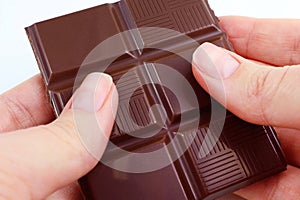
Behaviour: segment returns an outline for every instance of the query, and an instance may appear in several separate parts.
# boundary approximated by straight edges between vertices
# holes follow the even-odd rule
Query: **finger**
[[[105,149],[114,121],[115,111],[118,101],[116,90],[111,78],[106,75],[96,73],[88,76],[75,94],[72,102],[73,108],[66,111],[55,121],[48,125],[9,133],[0,135],[0,155],[1,159],[0,168],[0,184],[1,182],[0,195],[9,199],[17,199],[21,196],[25,199],[43,199],[59,189],[75,181],[81,177],[94,167],[101,157]]]
[[[282,19],[258,19],[242,17],[235,17],[229,16],[220,18],[220,24],[222,28],[227,34],[229,39],[237,53],[247,58],[252,59],[271,64],[280,66],[300,64],[300,39],[299,35],[300,29],[300,20]]]
[[[289,129],[283,128],[276,128],[276,131],[278,135],[281,145],[282,148],[285,153],[288,163],[294,166],[299,167],[300,167],[300,158],[299,154],[300,150],[300,130]]]
[[[282,68],[269,67],[257,64],[243,58],[233,53],[208,43],[206,43],[197,49],[194,55],[193,66],[193,71],[196,78],[201,85],[214,97],[232,112],[241,118],[252,123],[280,127],[300,129],[300,108],[299,104],[300,100],[300,87],[297,86],[300,84],[300,66],[290,66]]]
[[[300,179],[297,177],[300,177],[300,169],[290,166],[288,166],[287,171],[283,172],[282,173],[252,185],[236,192],[235,193],[247,199],[256,200],[261,199],[280,200],[285,199],[294,200],[298,200],[300,196]]]
[[[42,81],[42,77],[39,75],[37,75],[32,78],[11,90],[1,95],[0,96],[0,114],[1,112],[0,132],[4,132],[11,131],[48,123],[54,120],[54,115],[53,110],[50,104],[46,95],[46,90],[44,85]]]
[[[45,199],[48,200],[82,200],[84,199],[81,193],[81,190],[79,185],[78,182],[74,182],[66,187],[57,191]]]

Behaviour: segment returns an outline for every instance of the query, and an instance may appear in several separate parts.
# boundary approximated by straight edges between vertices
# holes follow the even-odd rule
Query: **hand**
[[[300,86],[300,62],[300,20],[285,20],[255,19],[239,17],[222,17],[220,22],[221,26],[225,31],[237,54],[228,51],[210,44],[206,43],[196,50],[193,61],[193,71],[196,78],[203,88],[230,110],[230,111],[246,121],[257,124],[274,126],[276,130],[289,164],[287,171],[275,176],[262,181],[235,193],[247,199],[299,199],[300,193]],[[214,73],[212,69],[216,69],[218,73]]]
[[[107,75],[95,73],[88,76],[69,102],[61,115],[58,119],[51,123],[54,119],[54,114],[46,96],[46,91],[43,85],[41,76],[37,75],[19,86],[7,92],[0,96],[0,133],[0,155],[1,159],[0,166],[0,198],[9,199],[44,199],[56,191],[72,183],[64,192],[58,192],[54,194],[53,199],[79,199],[80,195],[76,181],[92,169],[100,159],[105,149],[114,122],[115,108],[116,110],[118,100],[116,90],[111,78]],[[74,118],[75,114],[82,119],[87,116],[93,115],[96,119],[97,123],[102,131],[95,131],[90,127],[85,127],[84,131],[78,131],[77,123]],[[90,142],[86,142],[88,138],[93,138]]]

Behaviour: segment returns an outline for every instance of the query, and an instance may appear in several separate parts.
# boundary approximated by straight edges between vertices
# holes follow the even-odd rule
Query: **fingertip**
[[[100,73],[91,73],[86,77],[81,85],[75,93],[72,99],[73,103],[72,102],[73,108],[73,109],[85,111],[90,112],[97,112],[102,107],[108,96],[110,92],[112,84],[113,84],[112,78],[108,74]]]
[[[237,59],[236,59],[227,51],[210,43],[203,43],[195,52],[193,55],[193,61],[194,65],[199,72],[216,79],[226,79],[233,75],[238,68],[239,68],[240,64]]]

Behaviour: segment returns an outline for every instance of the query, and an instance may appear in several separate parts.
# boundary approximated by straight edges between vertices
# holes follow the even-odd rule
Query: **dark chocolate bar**
[[[201,88],[193,77],[191,67],[192,53],[198,45],[204,42],[210,42],[227,49],[232,50],[227,38],[218,25],[218,21],[206,0],[123,0],[116,3],[103,5],[35,24],[26,29],[52,102],[55,112],[59,115],[70,98],[74,90],[88,73],[96,71],[109,73],[113,78],[120,96],[119,108],[110,143],[101,162],[87,175],[79,181],[87,199],[213,199],[283,171],[286,169],[286,162],[275,133],[272,127],[252,125],[239,119],[215,101]]]

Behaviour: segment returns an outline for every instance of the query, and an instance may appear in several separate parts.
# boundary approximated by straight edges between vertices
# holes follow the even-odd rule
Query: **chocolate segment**
[[[105,72],[112,76],[119,93],[119,106],[110,142],[101,162],[88,174],[80,180],[84,195],[89,199],[213,199],[283,171],[286,169],[286,162],[275,133],[272,127],[252,125],[241,120],[226,110],[206,93],[194,79],[191,68],[192,54],[199,44],[208,41],[226,49],[232,50],[224,32],[219,28],[218,21],[206,0],[123,0],[113,4],[106,4],[35,24],[26,29],[57,116],[60,114],[75,90],[87,74],[94,71]]]

